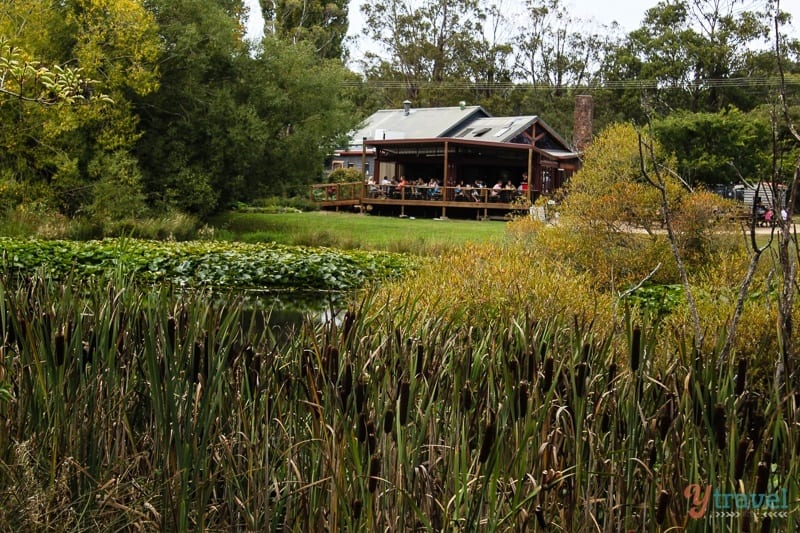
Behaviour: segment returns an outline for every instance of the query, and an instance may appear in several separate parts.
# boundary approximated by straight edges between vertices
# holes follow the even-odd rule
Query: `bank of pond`
[[[602,333],[565,312],[543,317],[512,309],[490,321],[444,320],[434,311],[368,289],[341,300],[327,300],[327,311],[281,335],[268,325],[270,308],[253,302],[253,294],[208,288],[186,290],[173,284],[134,284],[70,274],[59,280],[36,274],[0,275],[0,523],[10,530],[142,530],[353,531],[554,530],[643,531],[791,531],[800,527],[800,430],[794,395],[756,386],[747,359],[717,362],[716,354],[696,355],[686,344],[657,349],[658,329],[644,317],[626,313],[619,328]],[[704,498],[711,494],[762,494],[758,507],[733,507],[743,498]]]

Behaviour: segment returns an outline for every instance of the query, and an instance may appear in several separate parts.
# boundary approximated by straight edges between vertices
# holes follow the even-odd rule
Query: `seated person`
[[[491,194],[491,198],[495,199],[499,198],[500,194],[503,189],[503,185],[501,180],[498,180],[494,186],[492,188]]]

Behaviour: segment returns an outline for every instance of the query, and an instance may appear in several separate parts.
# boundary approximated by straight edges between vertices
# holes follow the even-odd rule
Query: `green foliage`
[[[329,173],[327,179],[327,183],[348,183],[359,182],[363,179],[361,171],[355,168],[337,168]]]
[[[769,179],[772,148],[769,120],[753,112],[746,114],[733,107],[714,113],[694,113],[687,111],[677,111],[653,123],[654,133],[667,152],[675,153],[677,160],[677,171],[688,181],[696,185],[713,185],[719,183],[729,184],[738,183],[740,174],[753,183],[763,179]]]

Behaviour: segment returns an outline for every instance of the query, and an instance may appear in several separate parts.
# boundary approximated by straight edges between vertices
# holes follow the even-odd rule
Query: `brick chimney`
[[[593,97],[590,95],[578,95],[575,102],[573,132],[573,143],[577,152],[582,152],[591,144],[593,133]]]

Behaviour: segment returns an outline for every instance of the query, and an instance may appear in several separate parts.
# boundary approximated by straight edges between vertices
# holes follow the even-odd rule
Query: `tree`
[[[771,160],[770,123],[754,113],[746,114],[733,107],[714,113],[692,113],[688,111],[677,111],[653,123],[653,131],[665,149],[677,156],[677,172],[694,184],[714,185],[720,183],[731,184],[739,181],[739,173],[753,183],[769,175]]]
[[[339,61],[322,59],[307,41],[295,43],[270,35],[265,36],[257,51],[251,51],[243,40],[237,12],[228,8],[227,2],[192,0],[155,0],[151,8],[156,15],[167,52],[164,58],[160,89],[136,102],[144,134],[135,151],[143,167],[143,176],[149,203],[164,208],[175,207],[193,213],[204,215],[261,194],[294,191],[299,184],[321,178],[324,159],[336,138],[354,126],[357,118],[339,96],[346,72]]]
[[[260,0],[265,26],[265,34],[282,39],[287,39],[295,43],[302,41],[308,42],[319,56],[328,59],[343,59],[343,43],[348,27],[348,2],[344,0],[323,1],[319,0],[309,1],[285,0]]]
[[[44,82],[51,85],[47,93],[34,100],[41,102],[50,98],[62,103],[94,101],[102,105],[56,105],[45,109],[21,98],[8,99],[2,107],[3,123],[12,127],[4,128],[0,142],[4,155],[0,164],[4,180],[25,191],[20,201],[44,210],[57,209],[66,214],[77,214],[92,202],[94,184],[98,178],[87,171],[91,161],[109,153],[129,150],[136,137],[136,118],[132,115],[128,100],[130,94],[145,93],[157,85],[157,77],[152,66],[160,50],[152,19],[137,1],[79,0],[60,3],[33,0],[29,2],[6,3],[4,12],[0,16],[0,32],[40,61],[36,68],[42,72],[42,65],[50,65],[51,78],[41,75],[33,86],[25,82],[18,86],[23,96],[37,84]],[[26,56],[23,61],[31,65],[31,58]]]
[[[485,14],[476,0],[427,0],[415,7],[399,0],[393,0],[387,3],[363,4],[361,9],[366,19],[364,35],[374,41],[382,50],[381,54],[370,52],[365,55],[365,72],[369,79],[397,82],[405,94],[398,95],[398,99],[411,99],[420,106],[448,104],[455,100],[445,86],[445,82],[464,81],[474,72],[469,65],[469,58],[474,56],[480,48]]]

